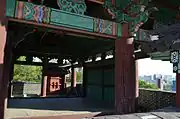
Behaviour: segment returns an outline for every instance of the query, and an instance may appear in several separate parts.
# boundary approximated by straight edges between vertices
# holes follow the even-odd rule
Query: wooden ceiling
[[[36,31],[24,37],[24,34],[28,33],[28,32],[33,31],[31,27],[33,26],[24,28],[23,25],[19,24],[9,23],[9,29],[13,31],[23,35],[20,35],[23,37],[16,39],[17,43],[18,41],[18,45],[13,49],[14,53],[19,54],[27,54],[31,52],[32,53],[40,55],[48,54],[71,58],[80,58],[90,56],[94,56],[100,53],[106,52],[113,49],[114,47],[114,40],[110,40],[106,39],[106,40],[96,38],[88,37],[81,37],[77,35],[76,36],[72,36],[63,32],[58,34],[59,33],[55,33],[44,31]],[[23,30],[24,30],[28,31],[25,33],[23,34]],[[12,41],[15,41],[13,38]],[[12,28],[13,26],[13,30]]]

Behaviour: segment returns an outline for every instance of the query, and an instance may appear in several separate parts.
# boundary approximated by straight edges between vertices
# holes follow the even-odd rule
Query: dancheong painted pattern
[[[19,19],[31,20],[41,23],[49,23],[50,21],[50,15],[51,9],[49,8],[48,7],[35,5],[31,3],[21,2],[17,2],[16,7],[16,12],[15,17]]]

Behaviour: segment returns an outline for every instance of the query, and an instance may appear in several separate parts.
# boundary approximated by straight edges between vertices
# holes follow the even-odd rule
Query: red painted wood
[[[0,119],[3,119],[4,117],[4,110],[6,105],[6,101],[4,100],[6,100],[6,96],[5,92],[7,92],[3,89],[5,89],[5,85],[7,85],[2,83],[4,82],[3,79],[4,79],[3,76],[4,70],[3,72],[4,60],[3,62],[4,56],[4,48],[6,40],[6,33],[5,26],[0,26],[0,96],[1,94],[0,99]]]
[[[71,87],[72,89],[76,87],[76,72],[74,66],[72,66],[71,70],[72,68],[71,77]]]
[[[47,88],[47,76],[44,76],[42,87],[42,92],[41,96],[44,97],[46,97],[46,94],[47,90],[46,92]]]
[[[7,70],[8,69],[4,70],[4,65],[8,63],[7,60],[5,63],[4,60],[4,51],[6,40],[7,33],[6,30],[6,25],[7,21],[5,16],[6,6],[6,0],[0,0],[0,9],[1,7],[0,14],[0,96],[1,94],[0,99],[0,119],[4,119],[5,118],[4,115],[4,111],[6,108],[7,100],[6,96],[7,98],[8,85],[7,87],[8,83],[8,74]]]
[[[64,87],[62,86],[64,86],[63,81],[63,80],[65,80],[60,77],[54,77],[48,76],[47,85],[47,95],[56,95],[60,94],[60,93]]]
[[[136,98],[140,97],[139,96],[139,81],[138,68],[138,61],[135,62],[135,66],[136,74],[135,73],[136,81]]]
[[[176,105],[179,109],[180,107],[180,74],[177,73],[176,76]]]
[[[100,4],[104,4],[104,0],[87,0],[85,1],[97,3]]]
[[[77,79],[77,74],[75,70],[74,72],[73,76],[74,74],[73,81],[73,87],[76,87]]]
[[[122,34],[123,36],[115,41],[115,105],[116,113],[120,114],[131,113],[135,111],[135,105],[136,93],[136,89],[135,64],[135,59],[133,56],[134,49],[133,42],[128,42],[128,40],[127,39],[129,35],[128,30],[128,24],[123,24],[122,27]]]
[[[10,72],[11,74],[12,72],[11,73],[12,67],[12,42],[6,40],[12,40],[12,36],[14,39],[14,35],[13,37],[10,31],[8,31],[8,34],[6,34],[5,25],[4,28],[2,28],[4,26],[0,26],[0,36],[1,44],[0,42],[1,46],[2,46],[1,49],[0,54],[1,52],[0,56],[1,58],[0,65],[0,75],[1,73],[0,82],[0,96],[1,94],[0,98],[0,119],[6,117],[3,117],[4,115],[4,110],[5,110],[7,106],[8,90],[9,82],[11,78]],[[4,45],[3,47],[2,45],[3,43]],[[5,29],[3,30],[1,29]],[[1,114],[2,116],[1,118]],[[6,38],[7,37],[9,38]]]
[[[116,1],[114,0],[112,0],[112,4],[115,5],[116,5]]]

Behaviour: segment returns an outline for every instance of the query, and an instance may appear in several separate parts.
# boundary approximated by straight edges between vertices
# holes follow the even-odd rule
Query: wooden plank
[[[163,57],[151,57],[152,60],[158,60],[169,61],[170,59],[170,57],[165,57],[167,56]]]
[[[91,32],[93,32],[93,19],[92,17],[84,16],[76,14],[66,12],[55,9],[52,9],[51,14],[51,18],[50,16],[51,21],[50,24],[63,26],[66,27],[78,29],[85,30]]]
[[[158,60],[169,61],[170,59],[170,51],[165,51],[167,52],[159,52],[151,53],[150,56],[152,60]]]
[[[49,29],[52,31],[50,32],[57,33],[59,29],[59,33],[61,33],[61,31],[62,31],[70,33],[73,33],[74,35],[77,34],[87,35],[94,36],[97,38],[104,38],[110,40],[115,40],[116,38],[116,36],[109,35],[105,34],[90,32],[82,30],[76,29],[67,28],[62,26],[57,26],[49,24],[41,24],[36,22],[23,20],[18,19],[14,18],[8,18],[9,21],[20,23],[24,23],[24,25],[30,26],[28,25],[33,25],[34,28],[41,28],[41,31],[47,31]]]
[[[167,57],[171,56],[170,55],[170,51],[166,51],[164,52],[160,52],[150,53],[151,56],[158,57],[162,57],[160,56],[164,57],[166,56]]]

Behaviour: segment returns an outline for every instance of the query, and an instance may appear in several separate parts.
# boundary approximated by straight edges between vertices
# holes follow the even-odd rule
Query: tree
[[[14,81],[20,81],[35,82],[40,82],[40,81],[42,77],[42,67],[36,66],[31,66],[19,65],[15,65],[14,68]]]
[[[139,88],[153,89],[158,89],[156,85],[152,83],[148,83],[142,80],[139,80]]]
[[[82,82],[83,78],[83,75],[82,71],[78,71],[77,73],[76,71],[77,78],[77,82]]]
[[[14,78],[13,76],[14,81],[18,81],[33,82],[40,82],[40,81],[42,78],[42,67],[38,66],[34,66],[20,65],[14,65]],[[24,58],[23,56],[18,59],[19,61],[23,61],[25,60],[25,56]]]

